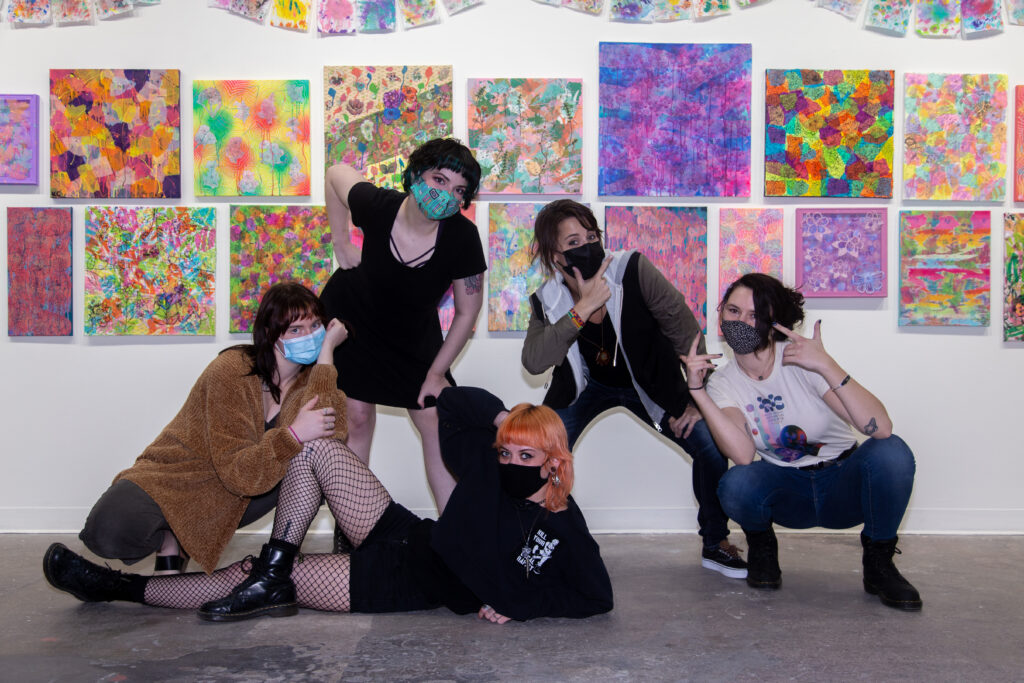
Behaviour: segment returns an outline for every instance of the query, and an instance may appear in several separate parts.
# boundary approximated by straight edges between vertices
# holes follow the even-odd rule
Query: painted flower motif
[[[204,89],[200,92],[198,97],[199,103],[212,112],[221,108],[222,104],[221,96],[216,87],[209,87]]]
[[[220,177],[217,168],[216,163],[209,161],[204,166],[203,171],[200,177],[200,183],[203,188],[212,192],[216,190],[220,182]]]
[[[360,99],[352,98],[345,103],[345,108],[350,115],[358,115],[362,113],[364,109],[364,104]]]
[[[819,247],[811,248],[805,255],[804,260],[811,268],[817,268],[823,265],[826,259],[826,252]]]
[[[831,224],[831,220],[828,215],[820,213],[811,213],[803,216],[802,224],[802,231],[805,238],[812,238],[820,243],[825,238],[832,234]]]
[[[365,119],[360,126],[360,133],[363,139],[369,141],[373,139],[374,129],[374,122],[370,119]]]
[[[251,195],[256,194],[259,186],[259,182],[252,170],[246,170],[243,173],[238,185],[240,192],[244,195]]]
[[[885,224],[885,217],[876,213],[866,214],[862,223],[864,231],[870,234],[877,234],[881,231]]]
[[[216,143],[216,138],[212,132],[208,125],[204,124],[196,131],[194,139],[197,145],[207,145]]]
[[[844,281],[848,280],[852,270],[850,261],[845,259],[838,259],[833,261],[829,269],[829,272],[833,280]]]
[[[809,288],[813,291],[825,291],[831,288],[831,282],[827,274],[823,271],[815,270],[806,277],[804,281],[804,286]]]
[[[384,93],[382,97],[382,101],[385,108],[398,108],[402,103],[403,98],[401,91],[396,89]]]
[[[853,229],[840,232],[835,238],[834,245],[837,251],[837,255],[841,257],[846,255],[850,255],[854,258],[859,258],[860,254],[866,247],[865,241],[862,235]]]

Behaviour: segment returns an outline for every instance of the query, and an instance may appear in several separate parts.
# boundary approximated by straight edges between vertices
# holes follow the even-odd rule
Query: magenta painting
[[[702,329],[706,329],[707,311],[707,207],[664,207],[643,205],[639,206],[606,206],[605,211],[606,244],[609,250],[635,249],[648,258],[683,295]]]
[[[796,209],[796,286],[806,297],[887,297],[887,275],[886,238],[887,211],[883,208],[865,209]]]
[[[722,208],[719,215],[720,246],[719,251],[719,291],[724,292],[726,288],[743,275],[754,272],[766,273],[781,279],[783,268],[783,210],[779,208]]]
[[[752,49],[750,44],[689,44],[601,43],[599,47],[599,194],[606,196],[750,196],[751,87]]]
[[[72,211],[71,207],[22,208],[8,207],[7,212],[8,315],[8,336],[72,336]]]
[[[30,94],[22,95],[0,94],[0,184],[21,185],[36,185],[38,180],[39,96]]]

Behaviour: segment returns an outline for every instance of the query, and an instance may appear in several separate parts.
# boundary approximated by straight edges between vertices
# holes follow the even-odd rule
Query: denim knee
[[[756,498],[757,478],[755,468],[751,465],[738,465],[729,469],[722,477],[719,483],[717,493],[721,505],[727,516],[746,529],[757,525],[757,521],[752,514],[752,506],[757,504]]]
[[[899,436],[893,434],[884,439],[868,439],[857,449],[866,460],[875,476],[883,476],[894,482],[905,481],[912,483],[916,472],[916,462],[913,454],[909,447]]]

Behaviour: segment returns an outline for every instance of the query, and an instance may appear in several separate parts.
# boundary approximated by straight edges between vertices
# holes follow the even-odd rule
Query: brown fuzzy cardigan
[[[147,492],[159,506],[183,549],[208,573],[216,569],[220,555],[237,528],[251,497],[268,492],[282,479],[292,457],[300,452],[301,446],[288,429],[302,406],[314,396],[319,396],[317,407],[334,406],[336,415],[336,438],[343,441],[348,437],[344,393],[336,388],[337,374],[334,365],[318,364],[302,370],[284,400],[274,429],[265,430],[261,379],[249,373],[253,365],[246,354],[238,349],[228,349],[211,362],[194,385],[182,409],[130,468],[118,474],[114,481],[127,478]]]

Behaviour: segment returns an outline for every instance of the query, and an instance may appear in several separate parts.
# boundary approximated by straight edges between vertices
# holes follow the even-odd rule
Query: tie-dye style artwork
[[[900,217],[900,285],[899,326],[988,326],[990,313],[990,213],[986,211],[901,211]]]
[[[443,0],[446,9],[449,15],[452,15],[481,4],[484,0]]]
[[[108,19],[131,12],[134,8],[134,0],[94,0],[97,17],[102,20]]]
[[[888,32],[901,36],[907,33],[913,7],[913,0],[870,0],[865,21],[866,27]]]
[[[230,216],[230,333],[250,332],[262,293],[270,286],[278,282],[291,280],[299,282],[315,292],[320,292],[332,273],[332,257],[331,236],[325,206],[249,205],[231,205]]]
[[[615,196],[750,196],[751,44],[669,44],[599,43],[599,194]]]
[[[207,0],[207,6],[211,8],[218,9],[222,9],[229,10],[231,6],[231,0]]]
[[[434,24],[440,19],[437,10],[437,0],[400,0],[403,26],[406,28],[412,28]]]
[[[707,207],[665,207],[640,205],[636,206],[605,206],[605,227],[607,248],[612,251],[634,249],[645,255],[683,295],[702,330],[706,330],[707,310]]]
[[[580,192],[582,183],[582,108],[581,103],[582,81],[574,79],[470,79],[468,85],[468,142],[482,168],[480,190],[489,193],[558,193],[575,194]]]
[[[89,0],[55,0],[52,4],[52,9],[55,21],[59,25],[90,23],[93,19],[93,13]]]
[[[180,72],[175,69],[50,69],[50,181],[52,198],[177,198],[181,197],[180,174],[180,115],[179,94]]]
[[[818,0],[817,5],[822,8],[836,13],[849,19],[855,19],[859,14],[863,5],[863,0]]]
[[[1005,239],[1004,262],[1004,323],[1003,327],[1004,341],[1024,341],[1024,213],[1005,213],[1004,218],[1004,233]]]
[[[965,37],[975,34],[1003,30],[1003,14],[1001,0],[961,0],[961,12],[962,32]]]
[[[358,33],[376,33],[393,32],[396,28],[396,0],[356,0],[356,6],[357,18],[356,22]]]
[[[610,0],[610,20],[634,23],[650,23],[653,19],[652,15],[656,0]]]
[[[229,9],[231,12],[260,23],[264,22],[270,10],[272,0],[232,0]]]
[[[68,207],[24,208],[8,207],[7,214],[8,336],[72,336],[72,209]]]
[[[272,0],[272,11],[270,21],[271,26],[303,32],[308,31],[311,6],[311,0]]]
[[[783,210],[779,208],[722,208],[719,215],[720,246],[719,251],[719,291],[723,292],[737,279],[743,275],[754,272],[760,272],[772,275],[781,280],[783,273]]]
[[[769,69],[766,78],[765,196],[848,197],[892,197],[894,71],[792,69],[788,70]]]
[[[339,35],[355,33],[355,17],[354,0],[319,0],[318,7],[317,29],[319,33]]]
[[[597,15],[601,14],[604,8],[605,0],[563,0],[562,5],[570,9],[588,14]]]
[[[702,19],[725,15],[730,13],[731,9],[729,0],[693,0],[694,15],[696,19]]]
[[[871,209],[796,209],[796,287],[807,297],[887,297],[887,260],[886,256],[887,234],[887,211],[883,208]]]
[[[1001,201],[1005,196],[1008,78],[1004,74],[930,74],[908,73],[905,77],[905,126],[903,176],[905,199],[984,201]]]
[[[216,209],[212,207],[121,207],[91,206],[86,208],[85,233],[85,334],[90,335],[213,335],[215,326]]]
[[[1008,23],[1016,25],[1024,25],[1024,0],[1006,0],[1006,6],[1008,18]]]
[[[1015,133],[1014,150],[1013,199],[1017,202],[1024,202],[1024,86],[1016,86],[1015,91],[1014,127]]]
[[[310,196],[310,109],[309,80],[195,80],[193,86],[194,161],[195,191],[197,196]]]
[[[693,15],[693,10],[694,0],[655,0],[652,17],[655,22],[666,22],[691,19]]]
[[[529,297],[541,285],[544,279],[538,263],[532,260],[530,247],[533,236],[534,221],[544,203],[489,203],[488,272],[488,331],[526,331],[530,317]]]
[[[449,136],[452,131],[452,66],[357,66],[335,67],[324,67],[325,129],[325,158],[327,167],[340,162],[359,168],[373,184],[400,189],[402,172],[409,154],[417,147],[430,139]]]
[[[39,99],[38,95],[0,94],[0,185],[38,185],[39,157],[38,147],[39,131]]]
[[[51,0],[8,0],[7,13],[9,22],[13,24],[38,25],[48,24],[52,21]]]
[[[949,38],[959,36],[961,29],[960,0],[915,0],[916,16],[915,29],[918,34],[925,37]]]

